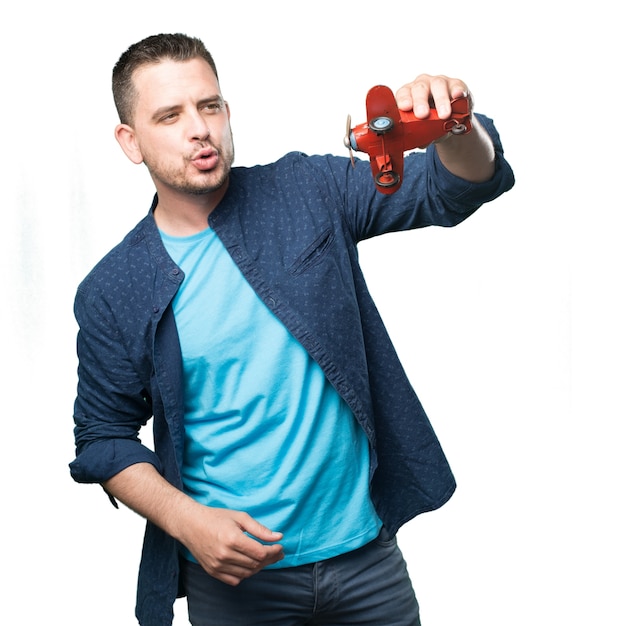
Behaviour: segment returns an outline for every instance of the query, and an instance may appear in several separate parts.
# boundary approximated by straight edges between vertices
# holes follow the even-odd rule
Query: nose
[[[191,116],[188,132],[190,140],[195,141],[208,139],[210,133],[210,129],[206,119],[196,110]]]

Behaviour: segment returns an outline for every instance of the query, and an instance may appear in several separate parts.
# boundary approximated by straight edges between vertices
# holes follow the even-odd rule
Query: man
[[[77,458],[70,464],[73,478],[80,482],[101,483],[113,501],[119,500],[148,519],[138,585],[136,616],[143,626],[171,625],[176,594],[186,594],[192,624],[336,624],[419,625],[418,607],[394,533],[414,515],[443,506],[454,490],[454,478],[424,412],[405,375],[366,288],[357,260],[357,242],[381,233],[431,225],[453,226],[513,186],[513,177],[490,119],[474,114],[472,133],[448,138],[406,159],[403,185],[393,196],[376,192],[368,162],[291,153],[270,166],[233,169],[234,152],[228,104],[223,100],[213,59],[199,40],[178,34],[152,36],[128,48],[113,70],[113,92],[120,119],[115,136],[128,159],[147,166],[157,191],[148,216],[94,268],[78,289],[75,306],[78,324],[79,385],[75,408]],[[461,80],[423,75],[397,92],[398,106],[425,118],[432,100],[442,118],[450,116],[450,99],[469,92]],[[141,445],[137,432],[153,416],[155,452]]]

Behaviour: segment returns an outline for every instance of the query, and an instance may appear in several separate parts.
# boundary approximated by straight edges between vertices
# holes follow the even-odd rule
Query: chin
[[[217,191],[224,187],[228,180],[228,173],[220,173],[220,175],[216,177],[212,177],[212,179],[192,182],[191,180],[174,187],[180,191],[194,195],[203,195],[212,193]]]

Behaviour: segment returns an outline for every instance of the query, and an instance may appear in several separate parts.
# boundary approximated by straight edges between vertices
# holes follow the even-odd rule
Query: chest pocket
[[[302,274],[318,264],[324,257],[328,251],[334,239],[334,232],[329,228],[319,236],[299,255],[290,268],[291,274],[295,276]]]

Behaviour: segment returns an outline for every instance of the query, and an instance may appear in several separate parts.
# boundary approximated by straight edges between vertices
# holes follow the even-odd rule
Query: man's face
[[[234,158],[234,150],[227,103],[223,101],[216,75],[205,60],[197,58],[183,62],[168,60],[140,67],[132,76],[137,95],[132,128],[133,157],[125,150],[131,160],[145,163],[154,181],[160,196],[201,195],[219,191],[227,181]]]

